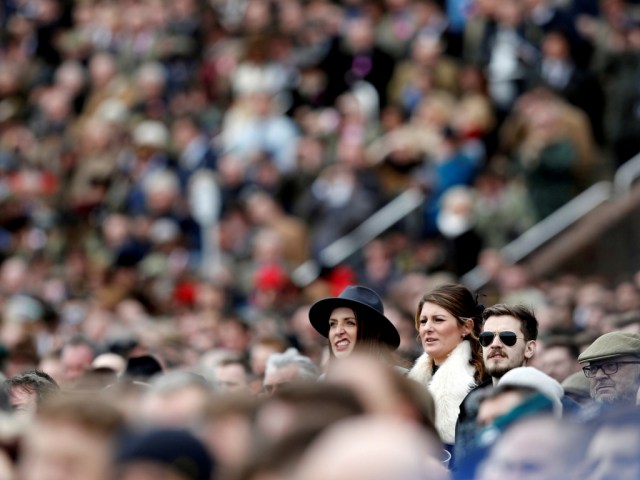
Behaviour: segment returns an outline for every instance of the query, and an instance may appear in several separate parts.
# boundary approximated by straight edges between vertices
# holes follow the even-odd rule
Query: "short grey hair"
[[[290,348],[282,353],[274,353],[269,356],[266,365],[265,372],[265,376],[271,375],[275,371],[294,365],[298,366],[300,378],[302,380],[316,380],[320,375],[319,369],[310,358],[302,354],[295,348]]]
[[[151,379],[149,392],[153,394],[166,394],[193,387],[198,388],[205,392],[214,392],[214,385],[201,374],[184,370],[177,370],[158,374]]]

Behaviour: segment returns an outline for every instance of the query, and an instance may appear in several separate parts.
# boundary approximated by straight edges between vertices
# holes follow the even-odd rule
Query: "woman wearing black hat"
[[[471,292],[464,285],[446,284],[437,287],[424,295],[420,301],[416,312],[415,323],[425,353],[417,359],[408,376],[428,387],[436,403],[436,427],[444,443],[451,446],[455,439],[455,428],[461,402],[472,388],[483,381],[484,373],[484,366],[481,347],[478,338],[481,328],[481,317],[484,307],[478,303]]]
[[[312,305],[309,314],[310,322],[317,331],[329,340],[330,354],[331,358],[344,358],[355,352],[360,352],[369,354],[389,360],[393,351],[397,349],[400,343],[400,336],[395,327],[385,315],[382,301],[376,292],[364,286],[349,286],[336,297],[325,298]]]

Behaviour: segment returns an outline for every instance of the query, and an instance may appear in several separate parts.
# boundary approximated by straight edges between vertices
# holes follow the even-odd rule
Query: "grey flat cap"
[[[580,354],[578,361],[582,363],[628,355],[633,355],[640,356],[640,334],[617,331],[613,331],[605,334],[596,339],[585,351]]]

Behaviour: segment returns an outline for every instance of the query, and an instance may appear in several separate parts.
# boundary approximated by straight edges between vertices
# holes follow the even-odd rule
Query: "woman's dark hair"
[[[468,319],[473,319],[473,328],[471,333],[463,339],[470,342],[472,355],[469,363],[476,369],[475,379],[478,384],[484,379],[485,372],[481,346],[478,339],[482,326],[482,314],[484,310],[484,306],[478,303],[476,298],[468,288],[460,284],[444,284],[436,287],[423,295],[418,305],[415,316],[415,325],[417,330],[419,330],[420,320],[420,314],[425,303],[433,303],[445,309],[455,317],[459,326],[463,327]]]

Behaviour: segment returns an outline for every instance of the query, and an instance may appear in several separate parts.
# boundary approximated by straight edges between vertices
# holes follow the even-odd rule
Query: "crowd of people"
[[[303,323],[313,332],[319,358],[311,358],[313,351],[282,336],[252,337],[246,348],[211,347],[192,365],[171,365],[168,357],[139,342],[130,343],[128,352],[103,350],[79,333],[63,345],[60,358],[44,357],[35,369],[14,363],[21,371],[5,379],[0,390],[0,473],[6,480],[141,480],[164,478],[175,480],[293,480],[334,479],[391,480],[399,478],[448,480],[463,479],[638,479],[640,473],[640,313],[636,310],[579,345],[577,332],[544,327],[528,305],[500,303],[487,307],[464,285],[429,278],[427,290],[418,296],[413,319],[385,306],[382,298],[367,286],[349,285],[339,295],[322,298],[305,308]]]
[[[2,479],[280,479],[521,478],[591,477],[639,478],[636,398],[639,380],[640,274],[611,279],[563,274],[532,279],[523,266],[506,264],[498,253],[503,246],[640,151],[640,4],[634,0],[4,0],[0,8],[0,366],[5,379],[0,398],[0,467]],[[336,265],[325,263],[327,249],[404,191],[422,192],[425,204]],[[471,292],[458,281],[478,264],[489,279],[479,292]],[[296,275],[310,260],[318,265],[317,275]],[[217,188],[203,192],[194,186],[205,177]]]

